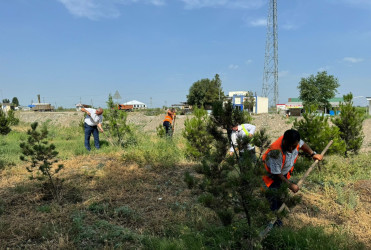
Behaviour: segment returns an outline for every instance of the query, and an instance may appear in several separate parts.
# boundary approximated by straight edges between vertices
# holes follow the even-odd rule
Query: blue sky
[[[41,95],[42,100],[58,106],[72,107],[79,102],[105,107],[109,93],[114,94],[118,89],[123,102],[136,99],[156,108],[185,101],[190,87],[194,82],[203,78],[213,78],[216,73],[220,75],[224,91],[249,90],[261,95],[262,85],[266,34],[267,0],[0,0],[0,97],[11,99],[16,95],[23,106],[37,100],[37,94]],[[371,0],[278,0],[279,103],[285,103],[289,97],[297,97],[299,93],[297,87],[300,79],[324,70],[338,78],[340,85],[338,96],[352,92],[354,96],[371,96]],[[367,104],[363,97],[354,100],[362,105]]]

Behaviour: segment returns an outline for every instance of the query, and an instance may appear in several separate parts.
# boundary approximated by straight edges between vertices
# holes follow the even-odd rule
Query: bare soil
[[[50,122],[50,124],[65,127],[76,126],[84,119],[84,113],[80,112],[35,112],[32,111],[28,112],[20,112],[19,117],[22,122],[31,123],[36,121],[41,123],[46,122]],[[257,115],[253,115],[253,119],[252,124],[256,125],[258,129],[266,128],[266,129],[271,140],[275,140],[285,132],[288,128],[289,130],[292,126],[293,119],[287,118],[278,114],[261,114]],[[147,132],[152,133],[156,133],[156,127],[162,124],[165,114],[154,116],[147,116],[140,112],[130,112],[128,115],[128,123],[135,125]],[[365,136],[361,150],[361,152],[371,152],[371,119],[366,119],[363,124],[363,132]],[[184,123],[187,118],[192,116],[182,115],[177,115],[175,122],[175,135],[180,134],[184,128]]]

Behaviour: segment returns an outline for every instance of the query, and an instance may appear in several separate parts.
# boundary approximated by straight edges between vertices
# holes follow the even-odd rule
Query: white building
[[[122,104],[125,105],[133,105],[133,109],[146,109],[147,107],[148,106],[144,103],[140,102],[136,100],[131,100],[133,101],[130,101]]]
[[[267,97],[260,97],[256,95],[254,96],[253,96],[255,101],[254,104],[252,112],[256,114],[267,113],[269,108],[268,99]],[[235,97],[242,96],[244,97],[250,93],[247,91],[230,91],[228,95],[232,100],[233,105],[239,106],[244,104],[241,98],[237,98]]]

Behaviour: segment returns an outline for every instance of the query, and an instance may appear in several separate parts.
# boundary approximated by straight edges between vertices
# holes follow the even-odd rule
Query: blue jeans
[[[91,150],[90,145],[90,138],[91,134],[93,134],[94,140],[95,148],[99,149],[100,148],[99,139],[99,132],[97,126],[90,126],[85,123],[84,122],[85,136],[85,146],[88,151],[90,151]]]

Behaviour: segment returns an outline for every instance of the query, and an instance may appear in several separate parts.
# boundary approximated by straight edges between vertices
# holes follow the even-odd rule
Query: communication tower
[[[273,95],[273,105],[275,106],[278,102],[279,95],[278,88],[278,47],[277,24],[277,0],[269,0],[268,14],[267,23],[267,31],[266,40],[265,57],[263,78],[262,97],[268,97]]]

